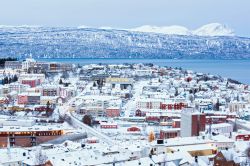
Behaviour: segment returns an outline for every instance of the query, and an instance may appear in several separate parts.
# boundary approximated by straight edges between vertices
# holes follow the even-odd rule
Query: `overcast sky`
[[[216,22],[225,24],[235,30],[237,35],[250,37],[250,0],[0,0],[0,25],[33,25],[56,26],[75,26],[84,25],[96,27],[107,26],[121,28],[130,28],[145,25],[154,25],[158,26],[179,25],[184,26],[190,29],[194,29],[206,24]]]

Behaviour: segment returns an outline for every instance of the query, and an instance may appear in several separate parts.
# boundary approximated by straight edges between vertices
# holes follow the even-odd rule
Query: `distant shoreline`
[[[233,60],[233,61],[237,60],[242,61],[250,61],[250,59],[204,59],[206,58],[202,59],[188,59],[190,58],[184,59],[185,58],[181,59],[175,59],[159,58],[34,58],[35,60],[50,59],[73,59],[71,60],[76,59],[84,59],[88,60],[91,59],[96,60],[94,59],[107,60],[112,59],[117,60],[115,59],[119,60],[123,60],[121,59],[128,60],[178,60],[182,61],[180,60],[185,60],[185,61],[187,60],[190,61],[188,60],[193,61],[191,60],[199,61],[197,60],[206,61],[229,61]],[[21,60],[25,60],[23,59],[18,59]]]

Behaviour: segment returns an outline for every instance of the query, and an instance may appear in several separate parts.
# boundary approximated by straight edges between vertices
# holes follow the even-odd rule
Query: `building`
[[[57,104],[58,98],[58,96],[41,96],[40,99],[40,104],[43,105],[47,105],[48,101],[50,105],[54,105]]]
[[[173,119],[172,122],[172,128],[180,128],[180,119]]]
[[[206,123],[206,118],[205,114],[198,112],[191,108],[192,109],[187,109],[183,111],[182,110],[181,117],[181,135],[182,137],[199,136],[199,135],[201,131],[205,131]]]
[[[65,99],[75,96],[75,91],[74,87],[69,86],[67,87],[60,86],[59,89],[58,93],[59,93],[58,97],[59,96]],[[50,92],[48,93],[52,94],[56,92],[53,90]]]
[[[223,150],[221,151],[217,154],[216,155],[214,158],[214,165],[217,166],[240,166],[240,163],[236,162],[237,160],[236,156],[235,156],[233,151],[231,150]]]
[[[240,102],[234,101],[230,103],[229,104],[229,108],[230,112],[237,112],[241,109],[243,109],[247,107],[248,103],[246,102]]]
[[[206,116],[206,122],[207,124],[212,123],[213,124],[226,123],[227,117],[228,116]]]
[[[22,62],[18,61],[6,61],[5,64],[5,69],[22,69]]]
[[[59,90],[58,86],[50,85],[46,85],[48,86],[43,86],[42,89],[42,95],[45,96],[58,96],[59,94]]]
[[[7,147],[8,141],[11,147],[12,146],[20,146],[25,147],[34,146],[41,143],[46,142],[50,140],[55,139],[59,137],[64,134],[64,128],[59,126],[56,124],[45,125],[41,125],[35,124],[34,120],[24,120],[14,119],[10,119],[8,120],[0,120],[0,126],[1,124],[0,131],[0,146],[3,147]]]
[[[29,105],[40,104],[40,97],[41,97],[40,93],[20,93],[22,94],[18,94],[18,104],[22,104],[26,105],[27,104]]]
[[[167,110],[181,110],[186,107],[188,106],[184,103],[180,102],[181,103],[168,103],[164,104],[166,103],[161,103],[160,105],[160,109]]]
[[[45,80],[45,75],[43,74],[20,74],[18,78],[18,80],[21,84],[22,82],[22,80],[36,80],[36,82],[43,83]]]
[[[119,87],[119,89],[124,90],[122,89],[127,89],[128,87],[133,85],[133,79],[131,78],[116,78],[108,77],[110,78],[106,78],[106,82],[107,84],[111,84],[111,86],[112,88]]]
[[[15,83],[12,83],[8,85],[9,91],[9,92],[16,91],[17,93],[21,93],[25,91],[25,90],[31,86],[27,85],[21,84],[17,82],[13,82]]]
[[[132,133],[140,133],[141,131],[141,129],[140,128],[136,126],[132,126],[132,127],[127,128],[127,132]]]
[[[118,107],[108,107],[106,110],[106,116],[109,117],[119,117],[120,115],[120,108]]]
[[[28,85],[33,88],[33,87],[37,87],[35,86],[40,85],[40,80],[38,79],[39,80],[30,78],[26,78],[22,80],[21,79],[21,84]]]
[[[6,97],[0,97],[0,105],[3,104],[9,104],[9,99]]]
[[[119,126],[115,123],[111,123],[101,122],[100,124],[100,128],[103,129],[117,129],[118,127]]]
[[[49,71],[47,72],[61,72],[72,71],[73,67],[73,65],[68,63],[62,63],[54,62],[50,62],[49,65]]]
[[[180,135],[180,128],[170,128],[166,129],[161,129],[160,132],[160,139],[165,139],[179,137]]]
[[[26,60],[22,62],[22,68],[24,71],[28,71],[28,69],[36,64],[36,61],[35,60],[31,58],[27,58]]]
[[[91,95],[87,95],[85,96],[81,96],[80,105],[80,107],[79,112],[82,114],[87,114],[91,115],[95,117],[100,116],[106,116],[106,114],[107,108],[108,110],[108,116],[114,116],[118,115],[119,110],[116,109],[121,107],[121,99],[117,98],[119,97],[109,96],[105,96]],[[115,109],[108,109],[109,108],[117,108]]]
[[[231,132],[232,134],[233,130],[233,125],[229,123],[220,123],[218,124],[212,124],[211,127],[211,132],[217,134],[222,134],[227,135],[229,136]],[[209,130],[209,126],[207,126],[206,129]]]
[[[136,100],[136,109],[160,109],[161,107],[162,100],[161,99],[147,98],[140,98]]]
[[[139,109],[153,109],[170,110],[181,110],[187,107],[187,105],[186,103],[172,100],[165,100],[157,98],[140,98],[136,100],[136,108]]]
[[[216,154],[217,152],[217,148],[214,146],[210,144],[198,144],[196,145],[190,145],[182,146],[168,147],[167,150],[169,152],[174,152],[183,151],[181,152],[185,151],[189,153],[192,157],[199,156],[212,156]]]
[[[29,65],[28,73],[35,73],[33,74],[38,73],[36,74],[40,73],[44,73],[48,71],[49,69],[49,63],[47,62],[36,62],[34,65],[30,66]]]
[[[236,134],[235,132],[235,136],[234,136],[236,141],[250,141],[250,132],[243,130],[239,130]]]

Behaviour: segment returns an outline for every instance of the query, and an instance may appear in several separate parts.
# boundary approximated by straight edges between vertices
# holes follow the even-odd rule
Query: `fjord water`
[[[66,58],[60,58],[58,59],[39,59],[37,60],[44,61],[50,61],[68,63],[83,64],[81,65],[88,64],[100,64],[98,63],[107,64],[114,64],[131,63],[129,64],[136,63],[152,63],[156,65],[162,66],[175,67],[180,67],[184,69],[192,70],[196,72],[209,73],[215,75],[219,75],[223,77],[231,78],[246,84],[250,84],[250,60],[191,60],[159,59],[109,59],[111,58],[105,59],[106,58],[100,59],[90,59],[78,58],[74,59]]]

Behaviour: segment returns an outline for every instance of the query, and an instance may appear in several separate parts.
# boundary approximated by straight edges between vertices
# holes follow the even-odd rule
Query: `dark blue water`
[[[83,64],[81,65],[88,64],[96,64],[100,63],[107,64],[112,64],[133,63],[152,63],[161,66],[176,67],[180,67],[184,69],[192,70],[198,72],[209,73],[215,75],[220,75],[220,76],[234,79],[246,84],[250,84],[250,60],[180,60],[160,59],[37,59],[40,61],[50,61],[68,63]]]

